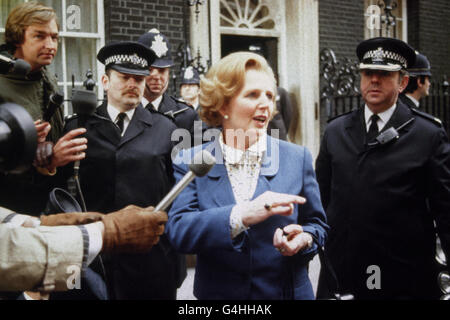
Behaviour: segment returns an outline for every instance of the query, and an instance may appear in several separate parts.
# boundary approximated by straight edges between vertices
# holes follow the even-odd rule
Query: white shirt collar
[[[232,164],[236,164],[242,161],[245,157],[246,154],[250,160],[257,161],[262,159],[267,147],[267,134],[265,133],[259,137],[260,138],[245,151],[231,147],[225,144],[223,138],[223,133],[221,133],[219,139],[219,143],[221,147],[223,154],[224,158],[228,163]]]
[[[163,95],[162,95],[158,97],[158,98],[151,102],[151,103],[158,112],[159,108],[159,107],[162,101],[163,97]],[[141,101],[144,108],[150,103],[144,96]]]
[[[396,103],[389,108],[383,112],[379,113],[378,112],[379,119],[380,118],[377,122],[378,127],[379,131],[381,131],[387,123],[391,117],[395,110],[396,106]],[[373,112],[368,108],[367,104],[365,104],[364,113],[365,118],[366,130],[368,131],[371,122],[370,118],[373,114]]]
[[[129,124],[134,114],[135,110],[135,108],[133,108],[125,112],[126,116],[127,115],[124,119],[124,125],[122,133],[122,137],[126,131]],[[107,106],[107,111],[112,121],[115,123],[117,122],[117,116],[121,113],[118,109],[113,106],[109,104]]]
[[[107,111],[111,119],[114,123],[117,121],[117,117],[119,113],[121,113],[118,109],[113,106],[109,104],[107,106]],[[130,121],[132,118],[134,114],[135,110],[135,108],[134,108],[125,112],[127,116],[124,120],[126,120]]]
[[[142,105],[145,109],[148,104],[150,102],[143,96],[141,102]]]
[[[420,102],[413,97],[413,96],[406,94],[407,98],[408,98],[417,106],[415,107],[419,107],[420,103]]]

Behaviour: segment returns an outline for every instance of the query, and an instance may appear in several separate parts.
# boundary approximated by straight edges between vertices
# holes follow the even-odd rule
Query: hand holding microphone
[[[63,166],[71,162],[78,161],[84,159],[86,155],[84,151],[87,149],[87,139],[82,137],[78,137],[86,132],[86,128],[79,128],[70,131],[58,140],[58,141],[53,148],[53,155],[52,159],[51,164],[48,169],[52,171],[57,167]]]
[[[48,169],[51,173],[57,167],[63,166],[71,162],[75,162],[77,167],[79,167],[79,161],[85,158],[86,155],[84,151],[87,149],[87,139],[81,136],[86,132],[85,125],[87,118],[95,112],[97,102],[97,98],[95,92],[83,90],[78,90],[74,92],[72,99],[72,106],[78,117],[77,129],[72,130],[70,131],[58,140],[53,149],[53,155],[51,163]],[[61,97],[54,95],[48,108],[49,114],[53,109],[53,114],[61,101]]]

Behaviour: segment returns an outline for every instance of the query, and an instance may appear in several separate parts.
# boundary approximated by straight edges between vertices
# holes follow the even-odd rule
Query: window
[[[96,88],[99,97],[102,97],[102,90],[98,90],[101,76],[103,69],[102,65],[96,61],[96,54],[100,48],[104,45],[104,24],[103,1],[81,0],[41,0],[42,3],[55,9],[57,14],[60,27],[60,41],[58,49],[58,53],[53,63],[49,66],[49,70],[57,76],[58,84],[66,99],[70,99],[72,92],[72,85],[76,88],[84,88],[83,83],[86,78],[86,71],[91,70],[93,74],[93,78],[97,84]],[[4,43],[4,28],[8,14],[16,5],[28,1],[20,0],[1,0],[0,23],[1,43]],[[65,114],[69,114],[73,111],[70,109],[71,105],[66,101],[64,110]]]
[[[365,26],[364,31],[365,35],[365,39],[381,36],[386,37],[391,37],[403,40],[403,41],[407,42],[407,18],[406,0],[394,0],[390,1],[393,8],[391,12],[395,19],[395,27],[386,28],[386,16],[384,11],[385,3],[383,0],[365,0],[365,10],[364,14],[365,20]]]
[[[244,0],[240,1],[226,0],[220,0],[220,23],[222,34],[258,35],[263,36],[279,36],[279,26],[277,26],[275,22],[277,18],[275,13],[279,12],[279,8],[280,4],[276,1],[258,0]]]

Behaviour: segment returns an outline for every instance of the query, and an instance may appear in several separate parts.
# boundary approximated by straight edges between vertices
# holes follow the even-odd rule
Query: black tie
[[[126,117],[126,113],[119,113],[118,117],[117,115],[117,119],[118,119],[116,123],[119,128],[121,134],[122,134],[124,127],[124,118]]]
[[[367,142],[372,141],[378,134],[378,127],[377,122],[380,118],[377,114],[373,114],[370,118],[371,122],[369,129],[367,133]]]
[[[149,110],[155,110],[156,112],[156,109],[152,103],[150,101],[146,106],[145,108]]]

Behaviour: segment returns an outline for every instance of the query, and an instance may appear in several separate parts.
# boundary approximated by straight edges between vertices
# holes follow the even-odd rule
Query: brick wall
[[[176,53],[180,44],[184,43],[185,39],[189,39],[189,15],[185,6],[186,1],[182,0],[104,0],[105,20],[105,37],[106,42],[113,41],[136,41],[140,35],[148,31],[153,28],[159,29],[170,41],[172,53],[172,57],[177,64],[172,69],[178,77],[179,64],[176,60]],[[172,91],[172,85],[168,88]],[[184,15],[185,9],[187,13]]]
[[[434,80],[441,82],[443,75],[447,75],[447,80],[450,76],[450,39],[449,35],[450,25],[450,2],[447,0],[418,0],[416,1],[408,1],[408,42],[419,51],[427,56],[431,63]]]
[[[336,56],[337,60],[341,62],[346,58],[356,61],[357,59],[355,51],[357,46],[364,38],[364,1],[344,0],[334,1],[336,0],[319,0],[319,50],[328,49],[332,49]],[[325,105],[321,102],[320,117],[320,122],[321,134],[324,130],[327,122],[327,114]],[[325,84],[321,75],[320,87],[322,88]]]
[[[319,0],[319,49],[329,48],[334,51],[338,59],[345,57],[356,59],[355,49],[358,43],[364,39],[364,1],[344,0]]]

